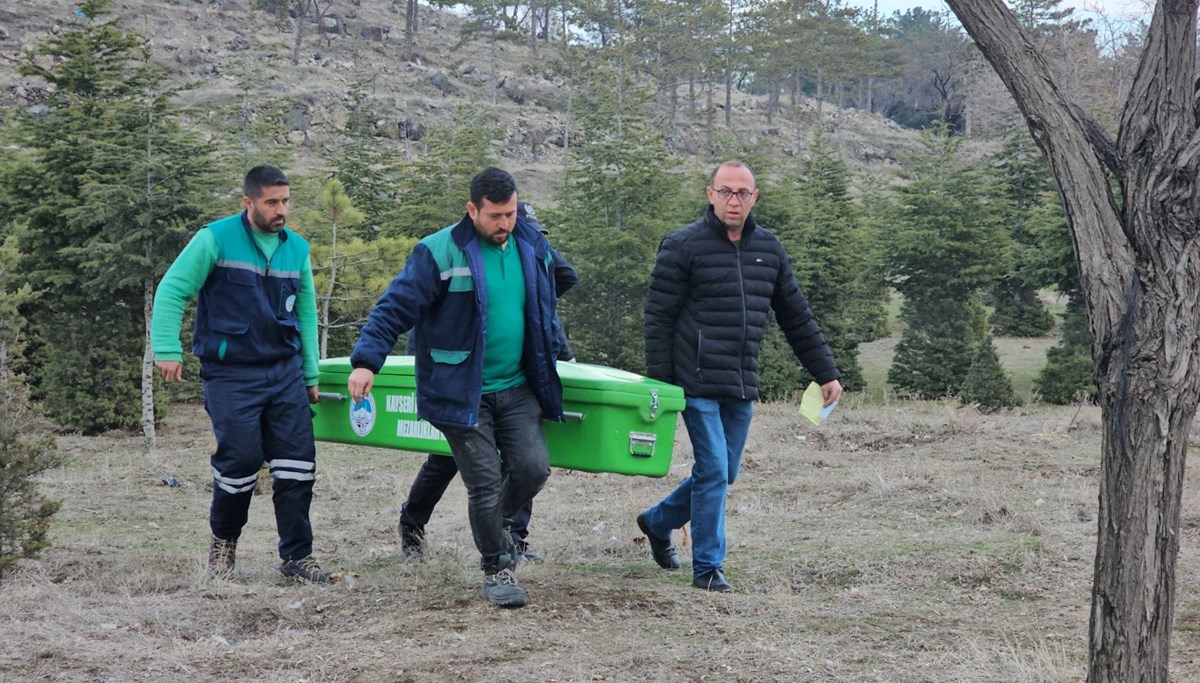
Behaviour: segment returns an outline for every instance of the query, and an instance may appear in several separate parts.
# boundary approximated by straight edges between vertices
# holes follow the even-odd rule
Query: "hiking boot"
[[[511,568],[504,568],[493,574],[485,574],[482,590],[482,595],[492,604],[500,607],[517,608],[525,606],[527,599],[525,591],[517,585],[516,575]]]
[[[403,555],[409,557],[418,557],[423,555],[424,541],[423,530],[419,528],[410,526],[401,522],[398,526],[401,542],[401,547]]]
[[[676,550],[671,543],[669,536],[665,538],[656,536],[651,532],[644,512],[637,516],[637,524],[639,528],[648,539],[653,558],[658,565],[664,569],[675,570],[682,566]]]
[[[315,583],[328,583],[331,579],[331,573],[323,571],[313,556],[310,555],[298,560],[282,560],[278,571],[285,577]]]
[[[726,581],[721,570],[718,568],[700,574],[693,579],[693,586],[700,589],[715,592],[733,592],[733,586]]]
[[[237,540],[231,540],[221,539],[213,535],[210,541],[207,563],[209,575],[215,578],[226,579],[231,578],[234,570],[236,556]]]
[[[523,540],[515,544],[515,555],[517,563],[526,562],[536,564],[540,564],[544,562],[544,558],[531,550],[529,544]]]

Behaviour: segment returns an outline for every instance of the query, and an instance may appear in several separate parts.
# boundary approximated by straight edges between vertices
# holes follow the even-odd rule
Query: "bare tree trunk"
[[[151,337],[151,326],[153,313],[154,279],[152,274],[144,278],[144,349],[141,378],[141,394],[142,400],[141,425],[144,437],[144,446],[147,452],[153,452],[156,447],[154,372],[155,368]],[[152,256],[152,243],[147,239],[147,248],[148,256]]]
[[[564,118],[564,145],[563,143],[564,156],[569,155],[570,150],[571,130],[571,120],[573,112],[572,106],[573,104],[573,96],[574,88],[567,88],[567,114]]]
[[[406,4],[405,13],[404,43],[406,48],[410,50],[414,47],[416,34],[418,29],[417,23],[418,15],[418,0],[407,0]]]
[[[489,36],[490,52],[491,72],[492,76],[491,81],[491,104],[496,106],[497,102],[499,82],[495,25],[490,26]]]
[[[670,85],[669,102],[669,113],[670,129],[673,134],[676,130],[677,122],[678,100],[678,83],[673,80]]]
[[[156,441],[154,381],[154,360],[151,337],[151,328],[153,313],[154,283],[154,240],[148,236],[145,242],[145,255],[149,270],[144,279],[143,304],[144,326],[144,348],[141,379],[141,424],[146,452],[153,453],[156,447]],[[151,164],[153,156],[154,97],[150,95],[147,102],[146,159],[147,164],[145,201],[147,221],[153,221],[154,188]]]
[[[715,84],[710,78],[705,84],[706,98],[706,127],[706,145],[709,150],[713,149],[715,118],[715,100],[714,96]]]
[[[562,40],[562,44],[564,47],[568,46],[570,33],[567,29],[569,17],[568,10],[568,5],[564,2],[561,6],[561,12],[560,17],[563,29],[561,34]]]
[[[732,70],[727,70],[725,74],[725,111],[724,116],[727,129],[732,128],[731,124],[732,118],[731,114],[732,106]]]
[[[307,1],[297,3],[297,10],[298,14],[295,20],[295,32],[293,49],[292,54],[292,61],[294,65],[298,65],[300,58],[300,52],[302,48],[303,33],[305,24],[305,18],[307,14]]]
[[[818,67],[817,72],[817,76],[815,85],[816,105],[816,113],[819,120],[823,110],[824,90],[823,67]]]
[[[320,337],[319,346],[319,354],[321,359],[327,358],[328,340],[330,325],[330,306],[337,284],[338,261],[339,257],[337,249],[337,222],[335,219],[332,223],[332,230],[330,260],[330,276],[329,285],[323,298],[319,320]]]
[[[1175,566],[1179,545],[1181,498],[1188,429],[1200,400],[1200,310],[1195,299],[1200,287],[1200,198],[1200,138],[1195,117],[1196,0],[1159,0],[1125,107],[1115,146],[1091,119],[1063,96],[1045,61],[1001,0],[946,0],[1013,95],[1058,181],[1074,243],[1093,339],[1093,354],[1104,422],[1097,548],[1092,595],[1088,680],[1092,683],[1166,682],[1169,678],[1169,653],[1175,594]],[[1109,172],[1119,180],[1124,195],[1118,205],[1107,185]]]
[[[531,55],[534,60],[539,59],[538,44],[537,38],[538,30],[538,14],[536,4],[532,0],[529,4],[529,15],[528,13],[530,27],[529,31]]]

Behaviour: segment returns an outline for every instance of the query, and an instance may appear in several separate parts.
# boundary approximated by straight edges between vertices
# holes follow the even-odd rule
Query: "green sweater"
[[[517,247],[510,241],[504,249],[480,239],[480,244],[487,287],[487,312],[482,392],[491,393],[521,385],[526,381],[522,365],[525,336],[525,311],[526,295],[524,275]]]

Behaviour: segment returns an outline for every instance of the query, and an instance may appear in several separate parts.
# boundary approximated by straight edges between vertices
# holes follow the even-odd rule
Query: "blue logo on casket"
[[[349,419],[351,427],[354,433],[361,437],[367,436],[371,431],[374,425],[376,416],[373,401],[371,397],[367,396],[360,402],[351,400],[349,410]]]

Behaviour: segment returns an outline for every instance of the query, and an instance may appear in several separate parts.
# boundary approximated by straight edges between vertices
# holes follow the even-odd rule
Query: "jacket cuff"
[[[840,380],[841,376],[840,371],[835,368],[830,372],[826,372],[819,376],[814,377],[818,385],[824,386],[823,385],[834,380]]]

